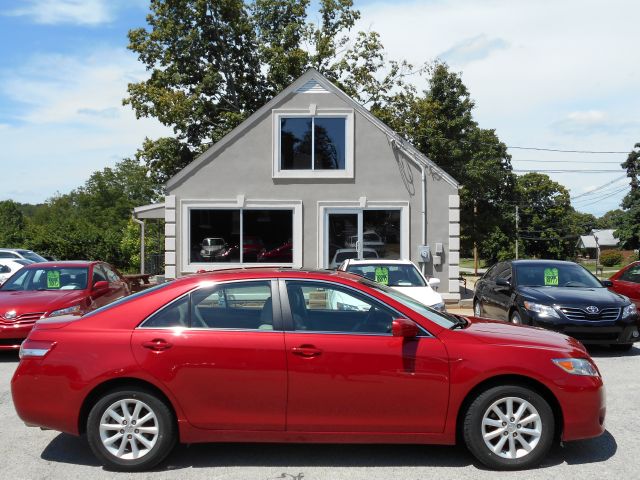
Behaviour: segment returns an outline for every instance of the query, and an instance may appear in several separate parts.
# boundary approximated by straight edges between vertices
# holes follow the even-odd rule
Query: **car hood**
[[[85,295],[85,291],[73,290],[57,290],[55,291],[0,291],[0,315],[4,315],[7,311],[15,311],[17,316],[27,313],[40,312],[48,312],[72,305],[82,300]]]
[[[538,301],[545,304],[551,304],[563,306],[583,306],[587,305],[620,307],[629,303],[626,297],[610,291],[606,288],[551,287],[529,287],[523,286],[517,288],[517,293],[526,298],[533,301]]]
[[[441,295],[435,291],[430,287],[401,287],[393,286],[391,288],[402,293],[427,306],[438,304],[443,302]]]
[[[551,331],[535,327],[524,326],[472,317],[467,317],[469,323],[463,331],[468,334],[485,343],[497,345],[506,345],[541,348],[545,348],[555,350],[580,350],[586,353],[584,346],[574,338]]]

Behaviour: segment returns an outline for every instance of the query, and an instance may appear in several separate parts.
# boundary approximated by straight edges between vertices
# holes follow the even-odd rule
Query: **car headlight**
[[[80,309],[81,311],[80,305],[76,305],[74,306],[65,308],[53,311],[47,316],[51,317],[65,315],[75,314],[80,313]]]
[[[446,312],[446,307],[444,302],[439,302],[441,303],[438,303],[431,305],[431,309],[432,308],[435,310],[443,312]]]
[[[633,302],[623,308],[622,316],[624,318],[635,315],[638,313],[636,306]]]
[[[537,313],[542,317],[547,317],[560,318],[557,312],[554,308],[549,306],[531,302],[525,300],[524,307],[528,310]]]
[[[593,363],[587,359],[575,358],[565,358],[561,359],[554,359],[551,361],[569,374],[585,376],[601,376]]]

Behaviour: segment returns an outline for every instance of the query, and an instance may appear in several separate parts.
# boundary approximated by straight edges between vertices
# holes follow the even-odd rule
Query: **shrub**
[[[615,250],[601,252],[599,260],[602,265],[606,267],[611,267],[622,262],[624,258],[622,252]]]

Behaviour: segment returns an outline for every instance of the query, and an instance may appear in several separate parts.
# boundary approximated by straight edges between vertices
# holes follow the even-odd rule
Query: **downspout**
[[[421,241],[421,245],[426,245],[427,237],[427,210],[426,212],[427,201],[426,194],[427,196],[426,183],[426,173],[424,164],[420,161],[421,169],[421,181],[422,193],[421,212],[422,218]],[[426,273],[426,259],[423,259],[421,271],[424,276]]]
[[[133,221],[139,224],[141,228],[140,235],[141,240],[140,253],[140,273],[144,275],[145,269],[145,222],[136,218],[134,213],[132,216]]]

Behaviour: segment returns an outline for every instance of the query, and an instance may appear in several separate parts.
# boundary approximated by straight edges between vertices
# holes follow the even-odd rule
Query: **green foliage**
[[[615,250],[607,250],[600,253],[599,260],[602,265],[606,267],[613,267],[614,265],[618,265],[622,263],[624,259],[622,252]]]
[[[570,203],[569,193],[564,186],[551,180],[547,175],[538,173],[529,173],[518,177],[516,185],[518,202],[520,206],[520,225],[521,251],[523,257],[558,259],[569,259],[574,256],[576,241],[578,235],[575,224],[571,220],[575,213]]]
[[[22,247],[24,242],[24,217],[19,205],[15,202],[10,200],[0,201],[0,247],[7,248],[11,248]]]
[[[147,174],[147,169],[136,160],[125,159],[112,168],[108,167],[91,175],[84,185],[67,194],[57,196],[36,208],[32,216],[28,217],[24,231],[25,245],[39,253],[62,259],[98,259],[106,261],[124,269],[132,268],[130,253],[122,248],[122,237],[134,207],[153,202],[158,196],[157,185]]]
[[[624,198],[621,205],[624,213],[621,215],[619,224],[615,234],[621,241],[625,248],[634,249],[640,247],[640,190],[639,186],[640,182],[640,143],[636,143],[633,150],[629,154],[627,160],[621,165],[627,172],[627,176],[630,180],[630,191]]]
[[[353,34],[352,30],[360,15],[353,7],[353,0],[319,0],[319,22],[307,22],[310,0],[255,0],[249,3],[238,0],[151,0],[148,27],[129,31],[129,47],[151,73],[149,79],[129,85],[125,104],[131,105],[138,117],[154,117],[174,130],[175,138],[147,139],[137,154],[137,158],[145,162],[158,182],[164,182],[191,161],[207,147],[216,142],[309,68],[314,67],[341,87],[359,102],[371,105],[383,103],[398,91],[408,88],[403,78],[413,70],[410,64],[386,60],[378,34],[374,32],[360,32]]]
[[[623,221],[624,213],[621,209],[615,209],[607,212],[601,217],[596,220],[596,229],[616,229],[621,226]]]

